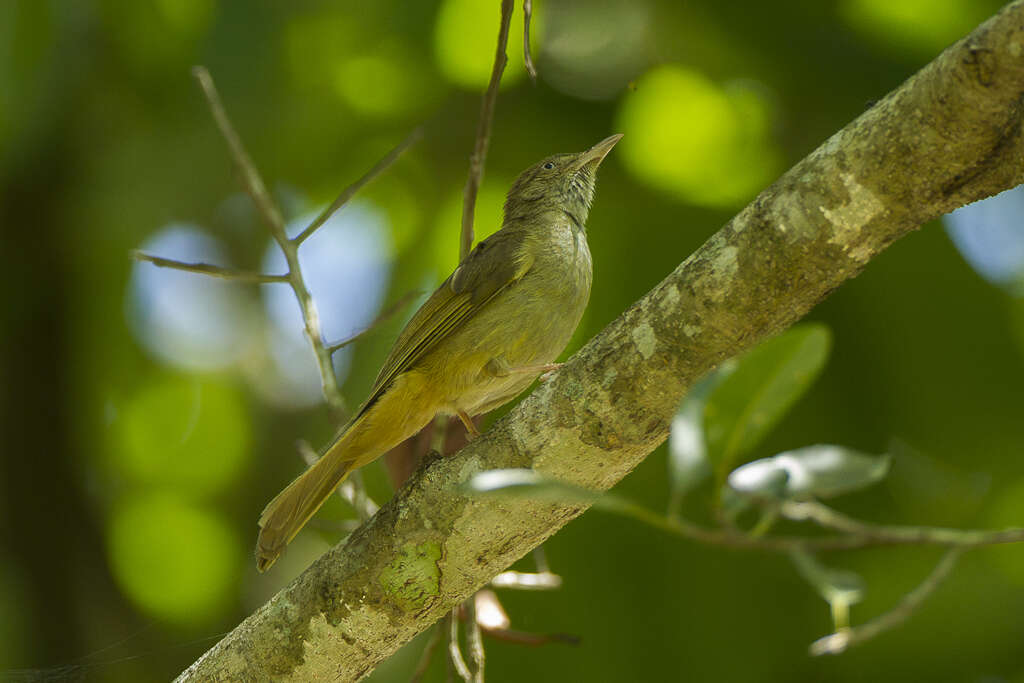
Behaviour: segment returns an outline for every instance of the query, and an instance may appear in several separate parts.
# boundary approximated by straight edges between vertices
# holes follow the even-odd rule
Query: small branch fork
[[[809,648],[809,653],[813,656],[842,653],[850,647],[867,641],[905,622],[941,584],[951,573],[958,559],[966,549],[962,547],[953,547],[948,550],[926,579],[907,595],[891,610],[859,626],[841,629],[812,643]]]
[[[930,545],[945,546],[947,551],[928,577],[917,587],[909,593],[891,610],[861,625],[850,628],[844,619],[835,619],[835,632],[812,643],[808,652],[813,656],[839,654],[903,623],[911,616],[951,573],[959,557],[969,549],[991,545],[1024,542],[1024,527],[998,530],[967,530],[920,526],[878,525],[855,519],[817,501],[786,501],[777,510],[781,516],[793,521],[809,521],[838,535],[807,536],[764,535],[767,529],[745,533],[734,527],[710,528],[695,524],[676,515],[663,516],[631,501],[608,497],[599,500],[597,506],[691,541],[739,549],[795,553],[806,551],[845,550],[887,545]],[[499,582],[502,574],[494,578]]]
[[[750,535],[731,528],[708,528],[677,517],[666,517],[630,501],[615,499],[609,503],[601,503],[599,507],[633,519],[681,538],[706,544],[741,549],[790,552],[796,550],[822,551],[845,550],[891,545],[929,545],[964,548],[1024,542],[1024,528],[1011,528],[1000,530],[965,530],[937,527],[885,525],[876,525],[852,519],[818,502],[805,502],[783,505],[783,516],[789,516],[794,509],[802,516],[792,515],[791,519],[812,521],[825,528],[843,533],[841,535],[803,536],[781,535]]]
[[[298,255],[298,248],[336,212],[349,202],[356,193],[392,165],[404,151],[423,136],[418,127],[360,178],[344,189],[322,213],[294,239],[288,238],[283,217],[228,117],[210,73],[205,67],[197,66],[192,70],[205,96],[216,123],[229,148],[230,155],[246,190],[286,259],[288,270],[286,274],[268,274],[234,269],[206,263],[188,263],[136,251],[132,253],[135,259],[163,267],[246,283],[288,283],[299,302],[306,335],[314,351],[321,381],[322,392],[333,420],[339,425],[343,422],[346,410],[332,363],[333,353],[362,337],[376,326],[396,313],[414,297],[415,293],[407,294],[385,311],[364,330],[340,342],[330,345],[324,342],[318,310],[303,276]],[[361,522],[367,520],[378,508],[366,494],[360,475],[356,471],[339,490],[339,494],[355,508]],[[300,444],[300,453],[309,465],[316,461],[316,454],[308,445]]]
[[[188,263],[139,252],[132,253],[135,259],[163,267],[248,283],[286,283],[290,285],[300,305],[305,331],[316,356],[323,394],[333,418],[340,423],[345,413],[345,406],[332,365],[331,356],[334,351],[354,341],[401,306],[396,305],[367,329],[349,339],[331,346],[324,343],[318,310],[306,283],[298,260],[298,248],[307,239],[362,188],[394,163],[404,151],[421,137],[421,131],[416,129],[363,176],[341,192],[331,205],[294,239],[288,239],[283,218],[229,118],[210,74],[205,67],[197,66],[192,70],[205,96],[216,123],[228,146],[232,160],[241,177],[244,186],[286,259],[288,272],[282,275],[243,271],[205,263]]]

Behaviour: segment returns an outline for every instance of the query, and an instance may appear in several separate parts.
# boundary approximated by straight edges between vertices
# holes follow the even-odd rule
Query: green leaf
[[[888,455],[876,456],[864,454],[841,446],[820,444],[786,452],[748,463],[734,470],[728,478],[729,489],[743,497],[763,499],[793,499],[826,498],[869,486],[883,479],[889,471],[890,459]]]
[[[805,391],[820,372],[830,351],[832,333],[822,324],[806,324],[797,326],[778,336],[765,342],[738,359],[736,369],[712,391],[704,408],[704,430],[709,458],[720,481],[736,460],[751,451]]]
[[[657,527],[661,528],[661,517],[634,502],[603,491],[595,491],[546,476],[526,468],[514,469],[498,469],[481,472],[474,475],[459,488],[470,495],[511,499],[528,499],[562,505],[589,505],[601,510],[636,520]]]
[[[669,440],[668,472],[670,483],[670,510],[678,512],[683,496],[710,476],[711,470],[707,455],[706,440],[704,434],[704,406],[711,391],[727,377],[735,367],[734,361],[727,361],[694,385],[684,398],[672,422]]]

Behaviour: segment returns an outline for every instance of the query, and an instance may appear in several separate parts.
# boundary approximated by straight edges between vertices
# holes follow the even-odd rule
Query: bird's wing
[[[500,230],[478,244],[452,274],[419,309],[400,334],[385,362],[366,401],[357,413],[357,417],[363,413],[378,399],[397,376],[414,365],[416,361],[473,316],[495,296],[526,273],[532,265],[533,258],[524,247],[522,235],[508,230]]]

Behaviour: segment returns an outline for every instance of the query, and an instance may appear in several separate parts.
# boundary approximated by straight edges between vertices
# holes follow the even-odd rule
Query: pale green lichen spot
[[[397,557],[381,571],[378,580],[384,591],[400,608],[407,612],[419,610],[426,606],[431,599],[439,595],[440,570],[438,564],[442,554],[440,544],[432,541],[417,545],[412,543],[404,544]]]

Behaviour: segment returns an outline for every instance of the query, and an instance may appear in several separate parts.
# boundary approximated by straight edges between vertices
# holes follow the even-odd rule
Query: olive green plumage
[[[268,569],[296,534],[350,471],[370,462],[421,429],[437,414],[473,416],[495,409],[521,393],[563,351],[584,312],[591,288],[592,266],[584,228],[593,196],[598,166],[622,135],[613,135],[583,153],[550,156],[520,174],[507,195],[502,228],[479,243],[406,325],[388,356],[364,405],[323,456],[269,503],[260,517],[256,556],[259,570]]]

